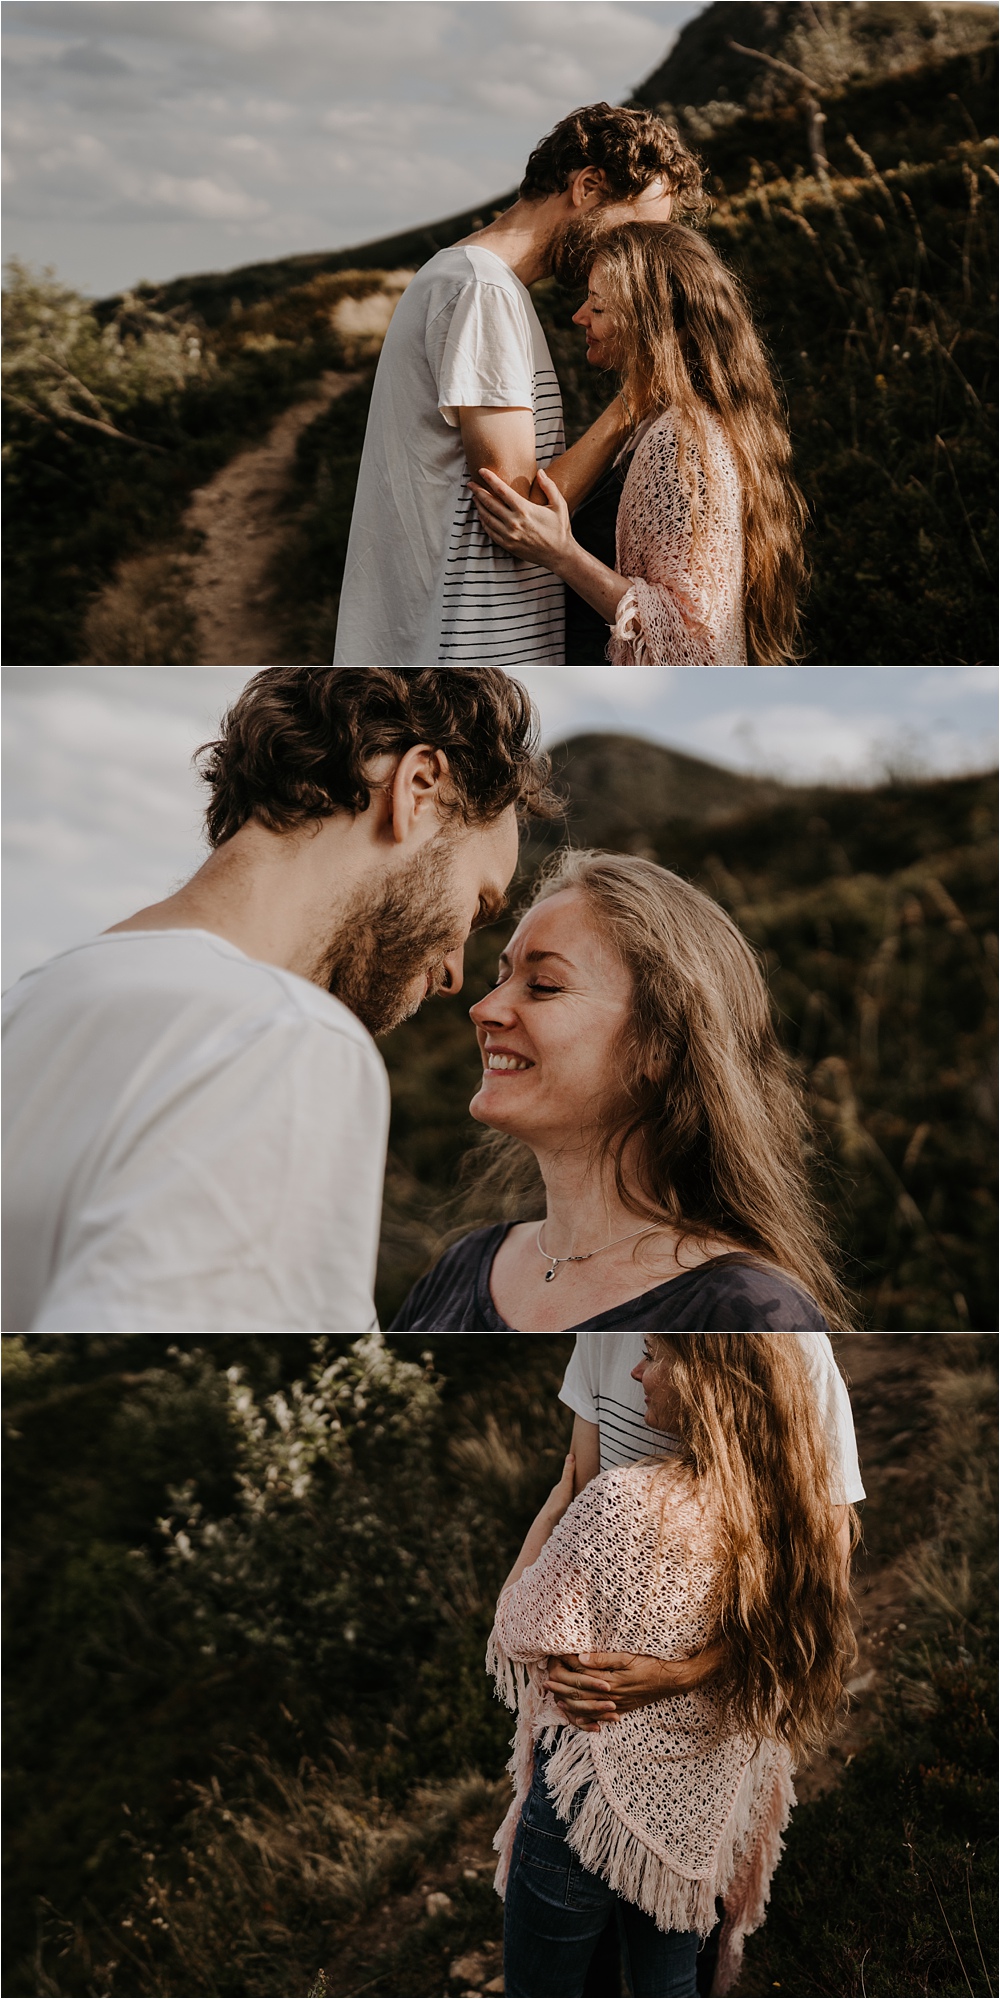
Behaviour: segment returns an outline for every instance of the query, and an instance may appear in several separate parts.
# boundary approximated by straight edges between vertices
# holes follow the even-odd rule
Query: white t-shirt
[[[601,1470],[677,1450],[677,1439],[645,1425],[643,1389],[630,1373],[643,1354],[642,1334],[614,1333],[578,1333],[559,1398],[585,1420],[600,1427]],[[833,1463],[842,1481],[834,1502],[852,1504],[864,1498],[850,1399],[827,1334],[813,1331],[770,1335],[800,1341],[817,1398]]]
[[[482,528],[469,489],[458,415],[462,407],[525,408],[534,413],[536,460],[543,467],[564,448],[561,396],[547,344],[528,291],[503,260],[487,249],[473,246],[440,251],[416,274],[399,301],[389,326],[376,373],[349,539],[335,648],[336,665],[564,663],[564,586],[547,569],[513,557],[496,546]]]
[[[107,934],[61,954],[23,978],[4,996],[4,1328],[13,1331],[366,1331],[376,1323],[373,1291],[389,1109],[385,1067],[367,1031],[344,1005],[303,978],[252,958],[205,930],[177,929]]]

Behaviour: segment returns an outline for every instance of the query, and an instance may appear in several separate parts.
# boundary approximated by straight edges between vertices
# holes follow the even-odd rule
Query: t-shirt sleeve
[[[598,1357],[594,1349],[594,1341],[602,1336],[578,1334],[559,1393],[559,1399],[577,1415],[596,1426],[599,1422],[598,1385],[597,1375]]]
[[[828,1335],[813,1332],[800,1335],[816,1394],[838,1485],[833,1497],[836,1504],[853,1504],[865,1498],[866,1494],[861,1478],[853,1414],[848,1389],[837,1363]]]
[[[377,1325],[373,1295],[389,1107],[387,1074],[375,1047],[317,1021],[294,1015],[269,1024],[217,1058],[206,1043],[197,1087],[166,1097],[108,1165],[75,1227],[75,1242],[35,1324],[42,1329],[343,1331],[361,1333]]]
[[[472,278],[428,324],[425,346],[440,411],[448,425],[457,426],[462,407],[522,408],[533,410],[533,362],[529,327],[520,299],[501,285]]]
[[[706,1331],[809,1331],[826,1329],[827,1323],[814,1299],[780,1273],[749,1264],[730,1263],[706,1271],[704,1281],[692,1299],[683,1320],[671,1321],[671,1329],[696,1329]]]

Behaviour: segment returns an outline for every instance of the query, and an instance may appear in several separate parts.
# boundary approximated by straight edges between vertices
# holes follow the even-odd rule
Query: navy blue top
[[[787,1275],[739,1251],[710,1260],[566,1331],[680,1331],[830,1330],[816,1302]],[[494,1257],[512,1224],[502,1223],[473,1231],[451,1247],[410,1291],[389,1331],[514,1331],[500,1315],[490,1294],[489,1279]]]

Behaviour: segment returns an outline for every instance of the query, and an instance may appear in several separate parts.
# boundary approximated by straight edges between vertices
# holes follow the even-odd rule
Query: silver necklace
[[[549,1263],[550,1267],[545,1274],[544,1281],[549,1284],[554,1280],[561,1265],[572,1262],[583,1262],[627,1240],[632,1240],[656,1225],[649,1222],[630,1234],[614,1240],[594,1251],[580,1255],[572,1255],[561,1258],[552,1256],[543,1249],[541,1242],[542,1230],[545,1224],[540,1224],[536,1237],[536,1246],[543,1259]]]

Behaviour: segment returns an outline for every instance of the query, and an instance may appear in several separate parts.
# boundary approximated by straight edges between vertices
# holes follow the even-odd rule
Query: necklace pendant
[[[555,1279],[557,1272],[555,1266],[545,1273],[545,1283],[551,1283]]]

